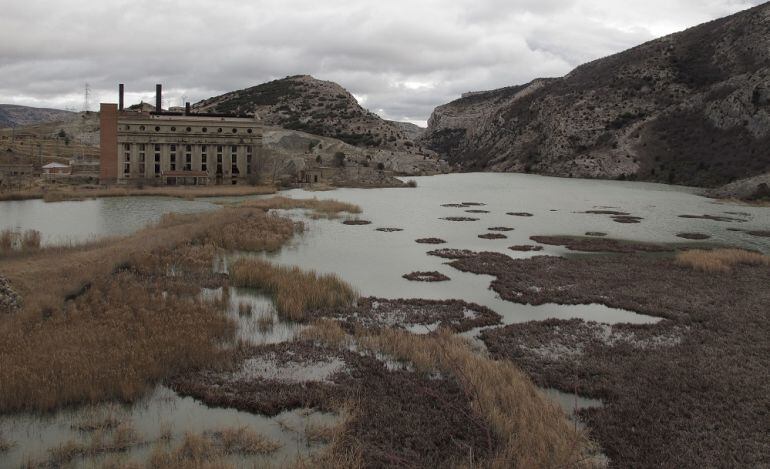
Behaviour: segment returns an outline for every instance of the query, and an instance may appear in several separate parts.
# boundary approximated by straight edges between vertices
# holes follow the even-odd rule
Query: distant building
[[[70,165],[54,162],[42,166],[42,171],[43,177],[50,178],[58,176],[67,176],[71,175],[72,171],[72,167]]]
[[[160,184],[178,185],[183,184],[236,184],[246,181],[256,168],[255,160],[262,147],[262,125],[253,117],[224,114],[192,113],[188,103],[183,112],[163,111],[161,107],[161,85],[156,86],[156,111],[123,109],[123,85],[119,86],[119,104],[102,103],[100,109],[100,180],[104,183],[154,182]]]

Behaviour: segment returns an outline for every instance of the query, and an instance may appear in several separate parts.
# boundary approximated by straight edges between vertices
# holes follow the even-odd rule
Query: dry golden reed
[[[359,214],[363,210],[357,205],[332,199],[320,200],[316,198],[308,199],[296,199],[280,196],[267,199],[249,200],[242,203],[241,207],[259,208],[263,210],[278,209],[304,209],[311,210],[317,215],[329,218],[335,218],[342,212],[346,212],[352,214]]]
[[[297,322],[303,322],[307,320],[307,313],[314,310],[343,307],[350,305],[357,297],[357,293],[349,285],[333,274],[319,274],[313,271],[305,271],[297,267],[291,267],[279,266],[262,259],[239,259],[230,267],[230,279],[234,286],[244,287],[259,288],[273,295],[276,308],[278,312]]]
[[[681,265],[687,266],[700,271],[723,273],[729,272],[737,265],[761,265],[770,266],[770,257],[760,253],[748,251],[740,249],[716,249],[714,250],[689,250],[677,254],[676,258],[676,262]]]

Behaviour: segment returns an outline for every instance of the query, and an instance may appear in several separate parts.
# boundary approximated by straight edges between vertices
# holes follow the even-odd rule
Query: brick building
[[[156,108],[161,111],[133,110],[123,108],[123,84],[119,88],[119,104],[102,103],[100,109],[100,180],[104,183],[150,182],[173,185],[224,184],[236,184],[245,182],[256,169],[256,160],[262,152],[262,127],[259,120],[249,116],[190,112],[189,102],[182,112],[163,111],[161,107],[161,84],[156,87]]]

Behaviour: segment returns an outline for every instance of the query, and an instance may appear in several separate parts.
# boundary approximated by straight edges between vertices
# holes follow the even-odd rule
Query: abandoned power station
[[[103,183],[137,183],[144,182],[173,185],[232,184],[245,183],[252,172],[256,156],[262,149],[262,125],[255,117],[234,115],[191,112],[189,102],[182,112],[163,111],[161,104],[162,86],[156,84],[156,104],[154,110],[136,109],[124,109],[124,84],[119,84],[119,103],[100,103],[100,178]]]

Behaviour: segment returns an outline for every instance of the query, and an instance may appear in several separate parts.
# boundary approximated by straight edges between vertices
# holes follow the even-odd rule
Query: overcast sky
[[[141,99],[154,103],[154,83],[164,83],[165,105],[180,105],[184,96],[191,102],[289,75],[306,74],[337,82],[353,93],[362,105],[386,118],[424,123],[434,107],[457,98],[462,93],[524,83],[536,77],[563,75],[579,64],[764,2],[759,0],[654,0],[632,1],[604,0],[277,0],[48,0],[0,0],[0,102],[45,107],[83,109],[85,82],[91,86],[90,108],[96,110],[100,101],[117,102],[117,83],[126,83],[128,105]]]

